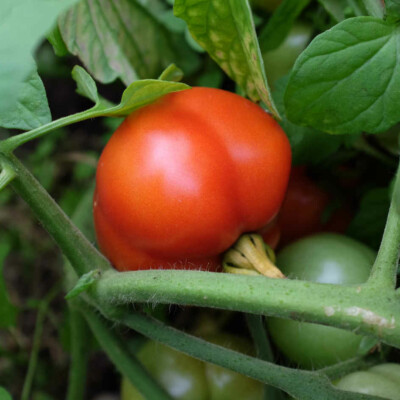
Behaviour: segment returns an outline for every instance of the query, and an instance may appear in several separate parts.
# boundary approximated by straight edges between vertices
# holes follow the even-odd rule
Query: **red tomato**
[[[319,187],[306,175],[305,167],[296,167],[292,169],[285,198],[281,210],[277,219],[277,224],[280,230],[280,244],[286,244],[303,237],[319,232],[329,232],[344,233],[350,223],[352,215],[350,210],[347,206],[341,207],[334,211],[329,217],[327,221],[323,221],[323,216],[332,201],[332,197],[330,194]],[[270,238],[263,235],[264,241]]]
[[[243,232],[258,230],[269,223],[279,210],[286,188],[290,170],[291,154],[288,139],[276,121],[259,106],[235,94],[221,90],[206,88],[193,88],[164,96],[154,103],[132,113],[115,132],[101,155],[97,170],[94,209],[95,228],[100,248],[118,270],[159,268],[216,269],[219,265],[219,255],[230,247]]]

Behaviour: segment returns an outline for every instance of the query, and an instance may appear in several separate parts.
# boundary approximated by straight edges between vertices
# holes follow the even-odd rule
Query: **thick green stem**
[[[316,372],[287,368],[242,354],[211,343],[177,330],[149,317],[138,314],[130,309],[126,311],[114,312],[108,317],[133,329],[154,340],[158,341],[193,357],[222,366],[270,385],[277,387],[301,400],[319,400],[323,399],[340,400],[366,400],[379,399],[378,397],[341,391],[335,388],[324,375]],[[115,318],[116,314],[120,317]]]
[[[69,373],[67,396],[67,400],[83,400],[85,397],[85,390],[89,348],[89,342],[90,334],[88,327],[84,318],[79,311],[70,306],[69,309],[70,311],[69,316],[71,335],[70,346],[71,344],[71,359]]]
[[[400,311],[394,289],[384,291],[363,285],[344,286],[285,279],[274,279],[258,276],[251,276],[194,271],[160,270],[122,272],[108,271],[92,286],[92,294],[101,307],[138,302],[177,304],[219,308],[265,315],[302,320],[340,327],[363,334],[377,337],[381,340],[396,347],[400,347]]]
[[[399,206],[400,196],[400,174],[398,170],[396,178],[391,203],[384,232],[378,254],[372,269],[370,277],[367,284],[373,287],[380,288],[383,290],[390,289],[394,289],[396,282],[400,244],[400,210]]]
[[[130,380],[130,381],[146,399],[171,400],[170,396],[157,384],[147,371],[133,355],[126,351],[126,346],[117,336],[113,334],[109,327],[100,317],[95,315],[88,307],[82,307],[85,311],[85,317],[93,333],[103,349],[119,371]]]
[[[380,362],[379,358],[375,357],[370,357],[366,358],[361,356],[348,360],[344,361],[328,367],[323,368],[318,370],[318,372],[322,373],[332,380],[336,380],[352,372],[360,370],[367,369]]]
[[[246,314],[246,319],[249,330],[256,348],[258,358],[260,358],[263,360],[273,362],[274,357],[273,356],[272,349],[267,335],[265,329],[264,325],[263,316],[259,315],[250,314]]]
[[[45,228],[57,243],[71,263],[79,276],[93,269],[100,269],[105,270],[110,268],[108,261],[104,258],[76,227],[49,194],[15,156],[10,155],[6,158],[18,176],[13,180],[12,186],[17,193],[26,201],[38,219]]]

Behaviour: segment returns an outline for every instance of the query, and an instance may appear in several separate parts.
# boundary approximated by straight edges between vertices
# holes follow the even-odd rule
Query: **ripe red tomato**
[[[278,223],[281,233],[281,244],[286,244],[295,240],[311,234],[324,231],[329,232],[344,233],[348,226],[351,220],[351,212],[349,208],[345,206],[339,208],[330,215],[327,221],[323,221],[323,216],[332,201],[332,197],[330,194],[319,187],[306,175],[305,167],[295,167],[292,170],[285,198],[278,219]]]
[[[259,106],[235,94],[221,90],[206,88],[193,88],[164,96],[154,103],[132,113],[115,132],[101,155],[97,170],[94,209],[95,228],[100,248],[118,270],[130,270],[155,268],[216,269],[219,265],[219,255],[230,247],[243,232],[256,231],[268,224],[278,211],[284,196],[290,170],[291,154],[288,140],[278,123]]]

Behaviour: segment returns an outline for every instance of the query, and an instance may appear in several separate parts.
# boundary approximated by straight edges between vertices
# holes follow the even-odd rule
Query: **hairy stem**
[[[374,287],[379,287],[383,289],[395,289],[398,262],[400,243],[400,210],[399,206],[400,196],[400,173],[398,171],[396,176],[391,203],[384,232],[378,254],[372,269],[370,277],[367,284]]]
[[[127,352],[125,344],[111,331],[110,326],[107,326],[106,322],[102,320],[100,316],[96,316],[86,305],[84,315],[93,333],[103,349],[119,371],[130,380],[130,381],[146,399],[171,400],[171,398],[154,380],[142,365],[131,353]]]
[[[260,276],[251,276],[194,271],[162,270],[151,270],[149,271],[122,272],[107,271],[91,288],[91,294],[101,307],[138,302],[177,304],[219,308],[258,314],[275,316],[325,324],[342,328],[375,337],[393,346],[400,347],[400,310],[397,305],[395,290],[384,291],[363,285],[344,286],[285,279],[273,279]]]
[[[24,144],[34,139],[38,138],[59,128],[99,116],[103,115],[103,107],[99,106],[95,106],[90,109],[82,112],[64,117],[46,124],[27,132],[12,136],[0,142],[0,150],[7,155],[10,155],[15,149]]]
[[[324,375],[316,372],[287,368],[236,352],[192,336],[168,326],[154,319],[134,312],[130,309],[124,312],[116,312],[108,317],[115,318],[119,314],[115,321],[124,324],[150,338],[165,344],[175,349],[191,356],[232,370],[283,390],[301,400],[319,400],[327,398],[334,400],[366,400],[379,399],[378,397],[342,391],[335,388]]]
[[[250,314],[246,314],[246,321],[255,346],[257,353],[257,357],[265,361],[274,362],[274,358],[270,343],[264,326],[264,320],[263,316],[259,315]],[[281,400],[282,397],[280,392],[275,388],[268,385],[264,385],[264,392],[263,396],[265,400]]]
[[[83,400],[85,397],[85,389],[89,349],[89,331],[85,320],[79,311],[70,306],[69,308],[70,312],[69,317],[71,333],[71,338],[70,342],[71,348],[71,356],[67,395],[67,400]]]
[[[13,181],[12,186],[17,193],[26,201],[38,219],[45,228],[57,243],[71,263],[78,275],[81,275],[93,269],[98,269],[105,270],[109,268],[108,262],[76,227],[54,200],[33,176],[14,155],[9,155],[7,158],[17,175]]]
[[[37,365],[39,354],[40,347],[44,324],[45,319],[49,305],[54,298],[59,292],[60,288],[60,284],[56,284],[50,291],[40,303],[38,309],[32,347],[27,372],[24,383],[21,396],[21,400],[27,400],[30,398],[30,394]]]

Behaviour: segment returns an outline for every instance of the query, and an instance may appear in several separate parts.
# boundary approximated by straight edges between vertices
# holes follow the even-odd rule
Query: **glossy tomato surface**
[[[376,253],[363,244],[345,236],[334,234],[326,233],[312,236],[302,239],[287,246],[278,254],[277,265],[288,278],[324,283],[339,284],[353,284],[362,283],[367,281]],[[336,328],[314,324],[276,318],[267,318],[268,325],[271,337],[279,350],[291,360],[303,367],[310,368],[317,368],[333,364],[340,361],[354,357],[357,353],[362,337],[353,333]]]
[[[193,88],[164,96],[154,103],[132,113],[115,132],[106,146],[98,163],[94,201],[95,228],[100,248],[118,270],[161,268],[176,268],[215,269],[219,264],[219,254],[228,249],[243,232],[258,230],[269,223],[279,210],[286,188],[290,170],[291,153],[288,139],[275,120],[260,107],[238,95],[218,89]]]
[[[366,394],[373,395],[392,400],[400,400],[400,364],[386,363],[385,364],[377,365],[367,370],[354,372],[340,379],[336,384],[341,389]]]
[[[231,399],[262,400],[263,385],[259,382],[234,372],[212,364],[202,362],[155,342],[148,341],[138,353],[138,358],[150,373],[174,399],[185,400],[222,400]],[[244,339],[225,334],[219,334],[205,338],[212,342],[248,354],[251,345]],[[122,400],[144,400],[144,398],[125,377],[122,382],[121,395]]]

